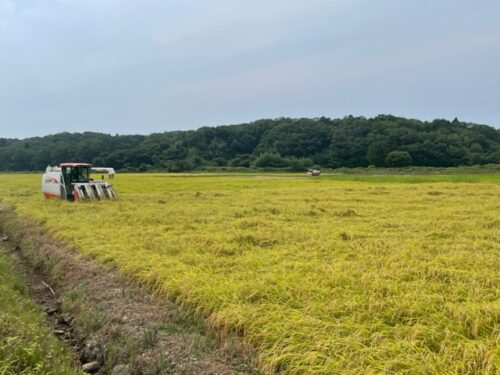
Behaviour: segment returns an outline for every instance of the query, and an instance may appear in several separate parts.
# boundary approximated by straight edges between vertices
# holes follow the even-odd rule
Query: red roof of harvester
[[[67,163],[62,163],[58,166],[63,167],[92,167],[92,164],[86,163],[81,163],[69,162],[65,162]]]

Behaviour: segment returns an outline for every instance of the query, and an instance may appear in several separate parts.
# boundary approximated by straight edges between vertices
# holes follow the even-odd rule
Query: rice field
[[[221,333],[238,332],[257,353],[259,366],[266,373],[307,374],[374,373],[443,374],[498,374],[500,359],[500,175],[426,176],[329,176],[310,178],[299,175],[223,175],[119,174],[113,183],[121,196],[118,201],[69,203],[42,199],[39,175],[0,175],[0,201],[15,205],[19,214],[35,219],[53,235],[82,252],[112,266],[204,318],[209,326]]]

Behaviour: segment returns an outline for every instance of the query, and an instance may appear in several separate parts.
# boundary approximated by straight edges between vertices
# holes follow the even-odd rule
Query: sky
[[[22,138],[64,132],[94,131],[115,134],[142,134],[248,122],[263,118],[294,117],[342,117],[352,115],[371,117],[381,113],[428,120],[443,118],[500,126],[500,0],[490,0],[160,0],[0,0],[0,138]]]

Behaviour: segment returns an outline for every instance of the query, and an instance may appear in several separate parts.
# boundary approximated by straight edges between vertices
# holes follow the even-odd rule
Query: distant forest
[[[332,119],[324,117],[312,119],[304,118],[299,119],[285,118],[261,120],[246,124],[212,127],[204,127],[191,131],[178,131],[141,135],[111,135],[91,132],[79,133],[65,133],[19,140],[0,138],[0,171],[41,171],[47,166],[67,161],[89,162],[98,166],[109,166],[122,171],[143,171],[156,170],[176,172],[210,168],[274,168],[288,170],[302,170],[313,166],[325,168],[385,167],[423,166],[442,167],[480,165],[500,162],[500,130],[489,126],[457,121],[437,120],[426,122],[387,115],[380,115],[373,118],[347,116],[342,119]]]

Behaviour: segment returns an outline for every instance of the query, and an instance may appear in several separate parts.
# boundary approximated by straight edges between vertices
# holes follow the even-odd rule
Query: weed
[[[145,349],[156,346],[157,341],[158,329],[153,327],[153,328],[146,329],[143,333],[142,347]]]

